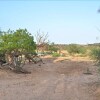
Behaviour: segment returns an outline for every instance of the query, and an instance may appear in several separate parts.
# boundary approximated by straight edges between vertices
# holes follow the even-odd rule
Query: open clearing
[[[45,64],[41,64],[41,66],[38,65],[40,64],[35,64],[29,63],[31,64],[26,64],[24,68],[32,72],[31,74],[17,74],[5,69],[0,69],[0,100],[100,100],[100,78],[99,80],[100,75],[97,72],[97,68],[98,67],[94,66],[93,62],[85,59],[74,59],[74,58],[70,60],[71,59],[60,58],[62,57],[58,58],[45,57],[43,60]],[[87,70],[88,67],[90,71],[92,74],[93,75],[82,74],[85,73]]]

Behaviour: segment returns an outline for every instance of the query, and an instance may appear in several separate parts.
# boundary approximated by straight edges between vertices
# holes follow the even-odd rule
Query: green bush
[[[85,54],[86,50],[85,47],[75,44],[69,44],[68,48],[67,46],[67,51],[71,54]]]
[[[52,56],[55,57],[59,57],[61,55],[58,53],[53,53]]]
[[[100,48],[96,48],[92,49],[90,53],[90,57],[95,60],[99,63],[100,63]]]
[[[53,46],[55,45],[50,45],[49,47],[49,51],[52,52],[57,52],[58,50],[58,48],[56,47]]]

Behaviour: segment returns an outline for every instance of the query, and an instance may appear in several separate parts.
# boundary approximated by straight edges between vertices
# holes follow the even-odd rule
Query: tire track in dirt
[[[86,84],[89,84],[93,82],[97,81],[96,75],[87,75],[83,74],[83,71],[87,68],[88,64],[86,62],[85,64],[83,63],[71,62],[67,62],[59,63],[61,62],[54,63],[50,62],[50,64],[48,63],[44,65],[39,68],[35,66],[32,66],[30,67],[31,71],[33,67],[34,67],[32,74],[26,77],[22,76],[20,79],[18,75],[18,79],[14,79],[14,76],[11,81],[10,79],[6,80],[1,80],[0,87],[0,96],[1,100],[97,100],[93,97],[92,93],[89,93],[89,88],[91,91],[91,88]],[[86,66],[86,68],[83,67]]]
[[[87,84],[85,83],[88,79],[88,77],[86,76],[76,76],[78,77],[70,76],[72,77],[67,77],[65,84],[66,82],[65,94],[66,92],[65,96],[66,94],[66,100],[74,100],[72,99],[77,100],[95,100],[93,96],[90,95],[88,91]]]

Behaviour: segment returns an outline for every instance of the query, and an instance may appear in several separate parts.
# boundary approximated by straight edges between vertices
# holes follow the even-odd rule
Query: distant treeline
[[[94,43],[92,44],[88,44],[88,46],[100,46],[100,43]]]

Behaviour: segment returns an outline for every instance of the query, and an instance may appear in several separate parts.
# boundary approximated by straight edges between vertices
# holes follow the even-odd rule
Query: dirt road
[[[25,67],[26,69],[31,70],[32,73],[30,74],[16,74],[12,72],[4,70],[0,70],[0,100],[100,100],[99,97],[98,99],[95,92],[96,90],[96,86],[95,86],[98,82],[98,75],[95,67],[92,62],[84,61],[77,61],[79,62],[73,61],[68,61],[70,60],[62,61],[55,61],[58,59],[52,59],[48,58],[50,59],[44,59],[45,64],[40,65],[42,66],[31,64],[27,64]],[[89,68],[92,74],[93,75],[87,75],[82,73],[86,72],[87,67]]]

